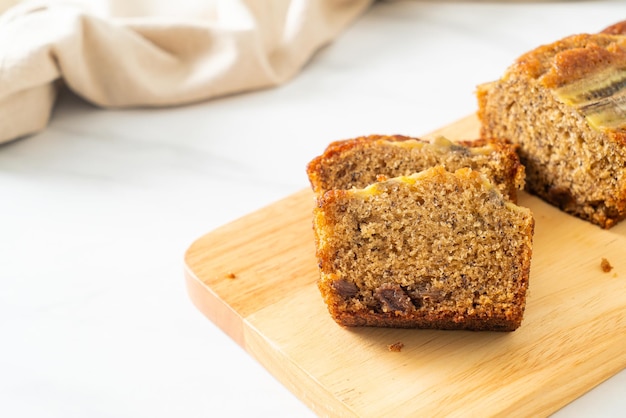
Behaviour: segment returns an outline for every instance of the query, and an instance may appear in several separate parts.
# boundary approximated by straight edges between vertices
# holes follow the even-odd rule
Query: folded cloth
[[[0,143],[42,130],[47,125],[55,99],[58,86],[61,82],[89,102],[102,107],[167,106],[189,103],[228,94],[279,85],[294,76],[320,47],[330,42],[355,18],[365,10],[373,0],[80,0],[68,1],[23,1],[0,16]]]

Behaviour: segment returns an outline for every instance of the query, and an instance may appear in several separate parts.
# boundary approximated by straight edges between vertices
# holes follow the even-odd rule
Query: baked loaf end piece
[[[529,209],[520,207],[507,200],[482,174],[467,168],[448,173],[441,165],[425,171],[372,184],[364,189],[332,190],[318,197],[314,217],[317,255],[320,269],[319,289],[331,315],[340,324],[346,326],[364,326],[511,331],[519,326],[523,318],[531,259],[534,221]]]
[[[333,142],[326,149],[323,154],[312,160],[307,167],[307,172],[312,188],[316,194],[321,194],[329,190],[338,189],[362,188],[383,178],[390,178],[409,175],[437,165],[444,165],[450,172],[466,166],[481,172],[490,178],[507,197],[516,202],[518,188],[522,189],[524,185],[524,168],[521,164],[514,145],[499,139],[487,139],[453,142],[441,137],[431,141],[397,135],[391,136],[372,135],[352,139]]]
[[[520,158],[526,169],[526,189],[567,212],[605,228],[611,227],[626,216],[626,110],[626,36],[605,34],[582,34],[568,37],[554,43],[542,46],[521,56],[505,73],[500,80],[479,86],[477,92],[482,135],[504,137],[519,145]]]

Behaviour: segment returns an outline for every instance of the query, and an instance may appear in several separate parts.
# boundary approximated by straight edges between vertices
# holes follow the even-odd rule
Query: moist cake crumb
[[[526,298],[532,249],[534,220],[529,209],[517,206],[508,199],[482,174],[469,168],[450,172],[440,165],[409,176],[400,176],[359,189],[331,190],[317,197],[317,205],[314,211],[314,227],[320,275],[318,286],[330,313],[337,323],[346,326],[381,326],[392,327],[512,331],[521,325]]]

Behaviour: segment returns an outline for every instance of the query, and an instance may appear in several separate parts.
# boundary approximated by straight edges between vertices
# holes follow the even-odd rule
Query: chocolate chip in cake
[[[415,308],[410,298],[399,284],[385,283],[375,290],[374,295],[377,300],[381,303],[382,312],[387,312],[406,313],[411,311]]]
[[[332,287],[341,297],[346,299],[354,297],[358,292],[358,288],[355,284],[344,279],[340,279],[332,282]]]

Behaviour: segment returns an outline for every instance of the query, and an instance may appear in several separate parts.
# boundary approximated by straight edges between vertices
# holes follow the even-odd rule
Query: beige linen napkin
[[[331,41],[356,17],[368,7],[373,0],[76,0],[72,1],[22,1],[0,16],[0,143],[36,132],[46,127],[54,102],[58,85],[62,81],[74,92],[90,102],[103,107],[164,106],[184,104],[227,94],[277,85],[285,82],[297,73],[317,49]]]

